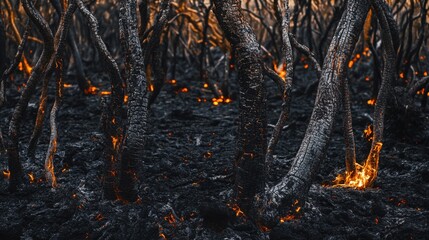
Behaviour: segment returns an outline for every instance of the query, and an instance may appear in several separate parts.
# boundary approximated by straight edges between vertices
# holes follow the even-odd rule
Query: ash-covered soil
[[[167,85],[151,109],[148,128],[147,147],[140,163],[140,200],[136,203],[103,200],[101,191],[102,155],[103,147],[100,129],[100,95],[82,96],[76,86],[65,89],[64,103],[59,113],[59,147],[54,161],[59,187],[53,190],[45,180],[43,172],[43,161],[49,139],[48,124],[41,139],[36,159],[25,159],[26,148],[37,110],[37,98],[32,99],[22,130],[22,158],[25,171],[36,179],[30,183],[30,176],[26,175],[25,185],[17,192],[12,194],[7,191],[7,179],[0,179],[0,239],[236,239],[429,239],[429,148],[428,115],[420,112],[413,107],[401,111],[391,110],[387,116],[385,139],[380,159],[380,172],[373,188],[362,191],[328,187],[336,175],[344,170],[344,150],[341,115],[338,117],[330,145],[300,215],[268,232],[262,232],[245,217],[239,217],[226,205],[233,184],[232,167],[234,156],[236,128],[238,121],[238,105],[236,90],[232,94],[232,103],[215,106],[211,103],[212,94],[194,76],[198,75],[183,68],[175,85]],[[299,146],[311,113],[315,95],[305,96],[304,89],[312,78],[302,70],[294,92],[291,118],[277,149],[274,166],[269,177],[270,186],[280,180],[286,173]],[[371,82],[364,82],[364,77],[351,74],[354,126],[358,150],[358,159],[364,160],[369,149],[369,144],[362,133],[370,122],[372,108],[365,103],[370,97]],[[269,122],[274,125],[279,112],[280,96],[273,84],[267,80]],[[1,126],[5,134],[10,114],[18,98],[17,90],[12,90],[6,107],[1,110]],[[108,89],[107,77],[95,73],[91,79],[103,89]],[[0,158],[2,170],[7,168],[4,152]],[[71,75],[67,81],[76,85]],[[185,86],[189,92],[180,92]]]

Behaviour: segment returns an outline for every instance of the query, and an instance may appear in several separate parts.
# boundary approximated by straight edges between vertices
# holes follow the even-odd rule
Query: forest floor
[[[71,75],[67,81],[74,86],[65,89],[64,102],[59,114],[59,147],[54,160],[59,187],[53,190],[44,179],[43,162],[49,138],[47,124],[38,148],[37,160],[30,160],[22,157],[27,182],[18,192],[11,194],[7,190],[8,179],[0,179],[0,239],[236,239],[429,239],[429,120],[427,116],[412,107],[405,111],[390,112],[387,116],[384,145],[381,153],[378,177],[373,187],[364,191],[331,187],[333,178],[344,170],[344,148],[341,116],[338,117],[327,153],[315,178],[307,200],[299,216],[278,226],[269,232],[263,232],[253,226],[246,217],[237,217],[227,204],[229,194],[233,184],[232,174],[236,131],[238,123],[238,104],[236,92],[232,94],[232,103],[215,106],[211,103],[212,94],[194,77],[195,73],[182,68],[176,85],[168,84],[150,110],[147,144],[140,166],[140,201],[128,205],[120,201],[106,201],[102,199],[101,180],[103,162],[102,154],[103,147],[100,129],[100,95],[82,96]],[[311,79],[298,68],[299,84],[295,88],[290,120],[275,154],[275,162],[267,183],[272,186],[286,174],[303,138],[314,102],[315,94],[305,96],[304,89]],[[371,83],[364,81],[365,76],[351,74],[354,126],[357,145],[358,159],[364,160],[370,145],[363,135],[363,130],[368,126],[373,108],[366,103],[370,97]],[[37,110],[38,98],[32,98],[22,131],[21,157],[26,155],[26,148]],[[268,109],[269,123],[275,124],[280,109],[280,99],[277,89],[268,82]],[[0,111],[2,128],[5,133],[11,111],[18,98],[18,93],[11,91],[8,105]],[[108,84],[106,76],[95,74],[90,79],[101,88],[107,89]],[[1,154],[0,167],[6,170],[6,155]],[[34,177],[34,181],[30,183],[29,174]],[[186,87],[188,92],[179,91]]]

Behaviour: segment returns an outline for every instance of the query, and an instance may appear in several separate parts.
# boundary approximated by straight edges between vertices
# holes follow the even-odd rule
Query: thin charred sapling
[[[67,43],[70,47],[71,48],[74,61],[76,68],[76,80],[80,89],[82,93],[87,94],[90,92],[88,91],[92,85],[90,81],[85,78],[82,61],[76,41],[76,34],[73,28],[73,26],[70,26],[71,32],[70,30],[67,36]],[[56,13],[60,16],[62,15],[62,9],[61,4],[59,0],[50,0],[55,9]]]
[[[4,85],[6,80],[13,71],[15,71],[21,61],[21,59],[23,56],[24,49],[26,45],[28,37],[30,33],[31,27],[30,22],[31,21],[27,20],[24,33],[21,40],[20,44],[18,46],[17,51],[12,61],[12,62],[8,68],[1,72],[0,87],[0,106],[6,101],[5,90]],[[6,64],[6,56],[1,56],[2,60],[0,61],[4,61],[4,64]],[[6,51],[3,51],[4,54],[6,54]]]
[[[54,38],[54,52],[50,58],[48,67],[46,70],[43,81],[41,95],[40,95],[38,111],[35,124],[32,135],[30,139],[27,154],[28,158],[35,160],[35,154],[38,141],[42,131],[43,123],[45,118],[47,102],[48,94],[48,87],[50,78],[52,74],[57,68],[56,64],[58,60],[62,58],[64,51],[62,51],[65,45],[66,37],[71,23],[71,19],[77,7],[75,0],[71,0],[65,12],[61,10],[60,15],[61,17],[59,25]]]
[[[10,1],[11,0],[6,0],[4,1],[9,18],[9,22],[11,26],[15,40],[18,43],[22,42],[22,38],[15,21],[15,12]],[[24,54],[23,56],[23,62],[22,60],[24,72],[28,75],[30,75],[32,69],[28,61]]]
[[[261,219],[264,224],[274,225],[280,222],[280,219],[290,213],[294,206],[300,206],[308,193],[313,177],[317,172],[321,161],[326,151],[327,147],[332,131],[334,121],[340,106],[341,88],[342,79],[346,78],[347,68],[347,63],[351,56],[363,27],[364,22],[369,8],[369,1],[365,0],[348,0],[346,9],[340,21],[336,30],[325,59],[316,99],[315,106],[303,140],[289,172],[278,184],[269,189],[264,199],[261,211]]]
[[[1,75],[0,84],[0,107],[2,106],[5,100],[4,89],[4,81],[3,77],[6,70],[6,37],[4,25],[0,17],[0,77]],[[1,130],[0,132],[0,138],[1,136]]]
[[[249,24],[245,19],[241,11],[241,1],[237,0],[214,0],[215,6],[214,11],[222,29],[227,37],[236,56],[236,62],[238,71],[240,91],[240,101],[239,105],[240,117],[240,123],[238,133],[238,139],[235,163],[235,172],[234,199],[243,211],[247,214],[252,214],[255,195],[264,190],[264,170],[266,150],[266,97],[263,75],[263,65],[261,61],[261,55],[260,48],[253,30]]]
[[[282,59],[281,64],[286,66],[286,75],[284,79],[283,78],[281,83],[282,97],[282,101],[281,112],[277,122],[274,128],[271,139],[269,140],[266,157],[267,170],[268,170],[273,160],[273,154],[277,144],[280,138],[282,130],[286,123],[289,117],[290,108],[291,102],[291,96],[294,73],[293,52],[292,46],[289,33],[290,15],[289,4],[289,0],[279,0],[275,1],[276,7],[276,12],[277,18],[280,23],[282,42]]]
[[[9,130],[7,146],[9,170],[10,170],[10,176],[9,191],[15,191],[18,185],[22,183],[22,168],[19,156],[19,144],[20,128],[30,99],[33,94],[40,79],[44,77],[45,73],[49,66],[50,59],[54,52],[54,41],[52,33],[46,21],[35,8],[31,0],[23,0],[22,2],[26,13],[42,35],[44,41],[42,54],[33,69],[14,111],[9,126]]]

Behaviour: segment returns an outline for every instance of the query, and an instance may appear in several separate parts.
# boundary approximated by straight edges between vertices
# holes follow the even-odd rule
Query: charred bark
[[[104,42],[99,34],[98,27],[98,22],[94,15],[86,8],[82,0],[78,0],[77,2],[79,9],[88,22],[91,32],[91,37],[103,61],[108,67],[111,80],[111,97],[109,109],[111,112],[109,124],[109,135],[110,141],[105,144],[111,147],[105,149],[108,155],[105,160],[105,169],[108,169],[104,172],[103,181],[104,196],[109,199],[113,199],[111,189],[116,189],[117,187],[111,179],[114,178],[115,172],[114,166],[115,166],[117,160],[119,145],[121,144],[122,136],[122,131],[121,127],[122,123],[121,114],[121,108],[124,97],[122,86],[123,81],[117,64],[109,52]]]
[[[136,0],[121,0],[119,12],[120,14],[120,35],[122,44],[125,48],[126,55],[127,77],[127,84],[129,100],[128,103],[128,122],[124,139],[120,171],[119,190],[121,197],[128,201],[134,201],[138,199],[136,186],[137,176],[137,165],[141,160],[143,153],[145,143],[147,120],[148,94],[143,53],[138,34],[136,14]]]
[[[47,101],[48,93],[48,87],[50,78],[56,67],[56,62],[62,58],[64,52],[62,50],[64,47],[66,39],[69,29],[72,17],[77,7],[75,0],[71,0],[66,12],[61,11],[60,13],[61,19],[57,30],[55,35],[54,42],[54,52],[49,60],[49,64],[44,74],[44,78],[42,86],[42,90],[39,101],[39,106],[35,124],[31,138],[30,138],[27,155],[29,158],[34,160],[37,144],[42,131],[43,123],[45,118]]]
[[[271,139],[269,140],[266,157],[266,168],[268,171],[273,160],[273,154],[282,132],[284,126],[289,117],[290,108],[291,102],[291,96],[294,74],[293,51],[291,41],[289,34],[290,15],[289,6],[289,0],[281,0],[276,2],[277,14],[277,18],[280,23],[282,40],[282,65],[286,65],[286,75],[282,82],[282,110],[273,131]]]
[[[249,23],[245,20],[241,10],[241,1],[237,0],[214,0],[215,6],[214,11],[222,29],[231,44],[235,54],[239,78],[240,94],[240,101],[239,105],[240,115],[240,122],[238,136],[237,153],[235,163],[235,174],[234,199],[240,207],[246,214],[253,210],[254,200],[255,195],[264,190],[264,171],[266,148],[266,124],[265,91],[263,75],[263,65],[261,61],[261,56],[259,44],[257,43],[255,34]]]
[[[341,95],[341,81],[345,78],[347,71],[347,64],[354,49],[367,14],[369,7],[369,1],[365,0],[348,0],[346,9],[339,23],[326,57],[320,81],[315,104],[312,115],[300,148],[287,175],[276,185],[269,189],[264,199],[261,211],[263,224],[274,225],[278,223],[280,218],[290,213],[293,207],[302,204],[309,190],[313,177],[317,172],[322,158],[327,148],[335,118],[339,108],[339,102]]]
[[[40,79],[44,77],[45,73],[49,66],[49,61],[54,51],[54,40],[48,24],[36,9],[31,1],[27,0],[23,0],[24,9],[31,20],[38,28],[44,40],[43,51],[41,56],[32,71],[25,88],[16,106],[9,125],[9,137],[7,145],[8,159],[10,174],[9,191],[15,191],[18,185],[22,183],[22,168],[19,156],[19,145],[20,127],[26,111],[29,100],[34,93],[36,87]]]

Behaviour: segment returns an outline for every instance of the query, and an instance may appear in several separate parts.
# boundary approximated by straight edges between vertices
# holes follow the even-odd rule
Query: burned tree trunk
[[[108,129],[106,139],[106,145],[105,156],[107,156],[105,160],[105,170],[103,176],[103,184],[104,196],[108,199],[112,199],[117,196],[114,191],[117,187],[114,181],[116,174],[115,165],[117,160],[119,147],[122,139],[121,118],[121,108],[123,101],[122,78],[117,64],[109,52],[99,33],[98,26],[98,22],[94,15],[86,8],[82,0],[78,0],[77,2],[79,9],[86,19],[91,30],[91,37],[99,53],[102,57],[103,62],[108,66],[109,72],[111,79],[111,97],[109,109],[110,114],[108,124],[105,129]]]
[[[127,70],[127,84],[129,100],[128,103],[128,124],[126,130],[126,134],[124,138],[120,171],[119,189],[119,193],[126,201],[135,201],[137,197],[136,183],[137,177],[137,166],[143,155],[143,151],[145,143],[147,119],[148,95],[144,61],[144,57],[138,34],[136,12],[136,0],[120,0],[120,35],[122,44],[125,49],[127,59],[126,64]]]
[[[24,0],[23,3],[24,8],[27,14],[37,27],[42,35],[44,40],[43,51],[38,61],[34,67],[28,80],[25,88],[16,106],[9,125],[9,137],[7,145],[8,158],[8,162],[10,173],[10,181],[9,190],[12,191],[16,190],[17,186],[22,183],[22,168],[19,156],[19,143],[20,127],[30,99],[33,94],[40,79],[44,77],[46,71],[49,66],[50,59],[54,52],[54,41],[53,36],[48,24],[35,8],[32,1]]]
[[[264,168],[266,149],[266,125],[265,90],[263,76],[263,68],[259,46],[252,28],[245,19],[241,11],[241,0],[215,0],[215,14],[220,24],[236,55],[236,60],[238,69],[240,92],[240,102],[239,106],[240,114],[240,122],[238,136],[237,154],[235,164],[235,183],[234,190],[235,200],[240,207],[245,213],[249,213],[252,209],[255,195],[264,190]]]
[[[270,225],[278,223],[281,217],[289,213],[292,207],[302,203],[309,190],[313,177],[317,171],[328,144],[330,138],[335,117],[339,108],[339,102],[341,95],[341,81],[345,78],[347,71],[347,64],[354,49],[365,20],[370,5],[368,0],[349,0],[344,13],[337,28],[325,60],[317,94],[315,105],[306,133],[299,150],[293,162],[291,169],[281,182],[270,189],[267,193],[263,202],[262,213],[262,219],[264,223]]]

